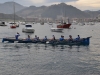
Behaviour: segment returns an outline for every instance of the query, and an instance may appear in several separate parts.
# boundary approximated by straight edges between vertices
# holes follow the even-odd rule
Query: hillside
[[[95,18],[96,17],[100,14],[100,10],[96,11],[85,10],[84,12],[90,15],[92,17],[90,18]]]
[[[0,20],[9,20],[7,19],[12,20],[14,19],[14,15],[12,14],[6,14],[0,13]],[[20,17],[16,15],[15,14],[15,19],[18,20],[22,20],[24,19]]]
[[[30,17],[39,16],[47,18],[49,17],[50,18],[57,18],[57,16],[62,15],[62,14],[67,17],[72,18],[86,18],[90,17],[90,15],[74,7],[70,5],[66,5],[65,3],[63,3],[59,4],[55,5],[57,4],[49,6],[43,6],[39,7],[31,6],[24,9],[18,12],[17,13],[18,16],[25,17]]]
[[[0,13],[9,14],[15,13],[14,12],[14,4],[15,6],[15,11],[17,12],[25,8],[25,7],[17,3],[13,2],[6,2],[2,4],[0,2]]]
[[[64,3],[56,4],[49,6],[39,6],[41,7],[32,6],[26,7],[19,4],[15,2],[6,2],[4,3],[0,3],[0,13],[9,14],[13,14],[14,12],[14,6],[15,4],[15,9],[16,15],[17,15],[24,18],[30,18],[37,17],[42,18],[40,17],[45,18],[53,18],[54,19],[58,17],[58,16],[62,16],[63,14],[64,17],[75,18],[87,18],[96,17],[100,14],[100,10],[98,11],[93,11],[85,10],[87,11],[82,11],[78,9],[77,8],[70,5],[68,5]],[[6,18],[6,16],[9,17],[6,15],[2,18]]]

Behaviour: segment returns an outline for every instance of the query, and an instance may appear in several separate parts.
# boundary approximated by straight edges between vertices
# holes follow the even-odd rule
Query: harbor
[[[82,26],[78,25],[71,25],[71,28],[69,29],[64,29],[63,32],[53,32],[49,29],[53,26],[46,24],[42,25],[39,23],[36,24],[33,24],[32,26],[35,30],[35,32],[33,33],[23,33],[22,30],[24,26],[25,25],[19,25],[19,27],[14,29],[11,29],[9,24],[7,24],[7,26],[2,27],[1,25],[0,28],[0,36],[1,40],[0,47],[0,74],[6,75],[10,74],[11,75],[19,75],[17,74],[24,75],[22,74],[27,75],[51,75],[49,74],[56,75],[67,75],[65,74],[72,75],[85,75],[83,74],[89,75],[94,74],[99,75],[100,71],[99,70],[99,60],[100,51],[99,48],[100,44],[99,40],[100,42],[99,36],[100,38],[99,32],[100,24],[98,23],[97,23],[94,25],[86,25]],[[43,39],[45,35],[46,36],[49,38],[52,38],[52,35],[55,35],[56,38],[59,39],[61,35],[64,35],[64,38],[68,39],[70,34],[74,38],[76,38],[79,34],[81,38],[85,37],[92,36],[90,40],[90,45],[88,46],[78,46],[60,45],[54,46],[42,44],[26,43],[6,43],[8,42],[2,43],[2,38],[11,37],[15,37],[15,35],[18,31],[20,34],[19,39],[21,38],[25,39],[29,34],[31,38],[34,38],[36,34],[39,38]],[[55,27],[58,25],[54,24],[52,25]]]
[[[95,1],[89,0],[60,0],[62,1],[56,0],[37,0],[39,1],[31,0],[1,0],[0,3],[0,75],[100,75],[100,1],[96,0]]]

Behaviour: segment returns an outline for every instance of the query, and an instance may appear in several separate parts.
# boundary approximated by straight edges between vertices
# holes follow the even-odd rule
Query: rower
[[[56,40],[54,34],[52,40]]]
[[[61,35],[61,38],[58,40],[63,41],[64,40],[64,36]]]
[[[76,41],[79,41],[80,39],[80,35],[77,35]]]
[[[73,39],[71,35],[69,35],[69,41],[73,41]]]
[[[38,36],[37,39],[38,43],[40,40]]]
[[[38,38],[36,34],[35,37],[33,40],[36,41],[38,40]]]
[[[18,38],[20,35],[17,31],[17,34],[15,36],[16,40],[18,40]]]
[[[48,40],[46,35],[44,39],[43,40],[43,41],[47,41]]]
[[[29,34],[28,37],[26,40],[29,41],[31,40]]]

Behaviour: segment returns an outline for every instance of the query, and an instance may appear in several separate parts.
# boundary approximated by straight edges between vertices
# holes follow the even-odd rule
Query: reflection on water
[[[3,43],[5,44],[1,44],[0,58],[0,62],[3,61],[3,63],[0,63],[0,69],[6,69],[0,71],[0,74],[9,75],[9,74],[12,75],[15,73],[15,75],[19,75],[17,74],[24,75],[30,74],[28,75],[44,75],[44,74],[48,75],[52,74],[53,75],[67,75],[65,74],[72,75],[85,75],[80,73],[85,73],[89,75],[93,74],[91,73],[98,75],[100,67],[98,65],[100,60],[96,59],[95,60],[96,54],[95,57],[91,54],[90,46],[74,46],[60,45],[54,46],[42,44],[23,44],[13,43],[15,44],[7,43]],[[94,71],[96,72],[93,72]]]
[[[26,44],[22,43],[23,44],[17,43],[5,43],[4,45],[3,43],[2,49],[16,49],[14,50],[19,49],[23,49],[23,48],[27,49],[31,49],[40,50],[38,49],[42,50],[41,49],[45,50],[49,50],[54,51],[52,50],[63,51],[70,50],[70,51],[74,49],[78,51],[76,52],[80,52],[80,49],[83,48],[88,51],[89,50],[89,46],[75,46],[61,45],[55,45],[51,46],[53,45],[43,44],[39,44],[25,43]]]

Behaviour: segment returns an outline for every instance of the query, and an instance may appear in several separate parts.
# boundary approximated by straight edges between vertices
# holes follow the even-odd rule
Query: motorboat
[[[10,28],[12,28],[12,29],[17,27],[15,26],[17,25],[11,25]]]
[[[28,24],[24,26],[26,27],[22,29],[22,32],[30,33],[34,33],[35,29],[34,31],[34,28],[32,28],[32,25]]]
[[[6,22],[0,22],[0,26],[8,26],[4,23]]]
[[[62,32],[63,30],[63,28],[51,28],[51,31],[54,32]]]

